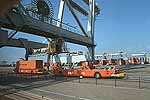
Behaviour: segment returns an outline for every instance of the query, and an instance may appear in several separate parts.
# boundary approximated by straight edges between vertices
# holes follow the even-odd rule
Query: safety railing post
[[[94,78],[96,79],[96,84],[97,86],[97,82],[98,78]]]
[[[80,75],[79,77],[79,84],[80,82]]]
[[[56,75],[54,75],[54,79],[56,80]]]
[[[32,79],[32,72],[31,70],[31,75],[30,79]]]
[[[38,80],[39,78],[39,74],[37,74],[38,76]]]
[[[117,85],[117,80],[115,76],[115,88]]]
[[[141,87],[141,77],[139,75],[139,90]]]

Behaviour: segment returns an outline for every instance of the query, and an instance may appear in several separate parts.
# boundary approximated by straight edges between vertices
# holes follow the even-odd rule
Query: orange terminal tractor
[[[75,66],[77,65],[71,66],[63,66],[61,67],[56,65],[54,66],[53,67],[51,71],[52,74],[57,75],[61,75],[59,74],[66,76],[76,76],[89,77],[102,78],[111,77],[124,78],[125,76],[125,72],[123,72],[119,66],[97,66],[97,67],[93,69],[93,68],[91,69],[88,64],[87,62],[82,62],[81,66]]]

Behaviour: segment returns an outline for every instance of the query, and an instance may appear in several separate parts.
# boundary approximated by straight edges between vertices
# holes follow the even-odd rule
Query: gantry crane
[[[90,59],[93,60],[94,60],[94,50],[95,46],[94,41],[94,28],[96,16],[100,14],[100,9],[97,4],[96,1],[97,0],[82,0],[88,5],[89,9],[88,10],[83,8],[79,5],[82,5],[77,3],[73,0],[60,0],[60,4],[59,8],[58,17],[57,19],[53,19],[52,14],[53,16],[52,7],[48,5],[50,5],[50,1],[48,0],[31,0],[31,6],[26,7],[24,7],[20,2],[17,6],[13,6],[10,10],[9,8],[8,14],[7,12],[4,17],[0,17],[0,25],[2,32],[3,30],[2,28],[17,30],[13,33],[11,38],[18,32],[23,32],[40,36],[46,37],[49,43],[52,41],[50,40],[56,40],[59,38],[60,38],[64,41],[86,46],[88,48],[90,55]],[[70,11],[81,30],[81,32],[77,32],[75,27],[64,24],[66,23],[63,23],[64,9],[66,7],[68,7],[69,11]],[[89,18],[88,19],[87,29],[86,31],[82,24],[76,13],[76,11]],[[68,27],[72,28],[72,30],[68,30],[68,29],[63,27],[63,25],[65,25]],[[57,24],[56,24],[53,22],[57,22]],[[6,44],[2,46],[4,46],[7,44],[5,43]],[[29,50],[27,49],[26,49],[27,51]]]

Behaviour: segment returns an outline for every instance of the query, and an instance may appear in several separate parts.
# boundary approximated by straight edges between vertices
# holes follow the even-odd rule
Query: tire
[[[101,78],[101,74],[98,72],[97,71],[94,75],[95,78],[100,79]]]

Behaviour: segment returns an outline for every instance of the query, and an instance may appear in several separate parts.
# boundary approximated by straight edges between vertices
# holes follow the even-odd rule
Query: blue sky
[[[96,49],[96,53],[111,52],[123,51],[128,53],[145,52],[149,52],[150,50],[150,44],[149,46],[150,41],[149,36],[150,38],[150,5],[149,7],[150,1],[148,0],[97,0],[98,3],[101,9],[101,14],[97,18],[95,26],[95,42],[97,45]],[[24,49],[10,48],[6,47],[0,49],[1,54],[1,58],[0,60],[5,59],[11,59],[11,61],[18,58],[19,57],[24,57]],[[77,25],[73,18],[69,16],[72,16],[66,7],[65,10],[64,22],[69,24],[78,26]],[[23,37],[28,38],[28,39],[42,42],[46,39],[35,36],[28,35],[28,34],[19,33],[15,36],[18,37]],[[60,4],[57,2],[60,0],[53,0],[52,5],[53,3],[54,11],[54,17],[56,18],[58,10],[58,6],[54,6],[54,4],[56,5]],[[85,47],[79,46],[74,47],[74,45],[70,44],[69,43],[69,47],[73,50],[81,50],[81,49],[85,51],[86,49]],[[86,25],[86,18],[80,15],[79,15],[83,25]],[[77,0],[77,2],[82,3],[80,0]],[[26,0],[24,0],[24,3],[27,3]],[[83,7],[88,7],[85,5],[83,5]]]
[[[129,52],[140,52],[144,51],[149,52],[150,48],[149,43],[150,42],[149,37],[150,27],[149,29],[150,23],[150,11],[149,13],[150,7],[149,5],[150,1],[148,0],[99,0],[99,4],[101,7],[101,13],[100,20],[97,20],[96,24],[95,35],[96,36],[95,41],[98,42],[99,46],[97,46],[96,51],[102,51],[100,52],[106,51],[110,52],[111,51],[116,51],[121,50]]]

